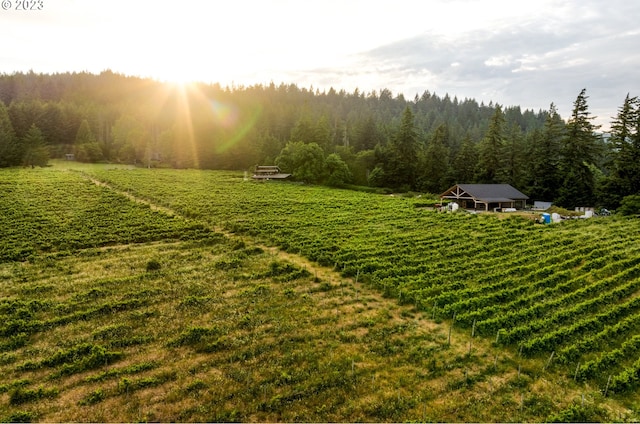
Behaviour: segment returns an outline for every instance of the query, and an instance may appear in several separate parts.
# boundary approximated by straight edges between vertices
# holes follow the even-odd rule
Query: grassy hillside
[[[420,199],[409,199],[287,184],[254,184],[238,174],[185,171],[83,169],[83,173],[55,168],[43,170],[4,170],[0,174],[1,257],[0,342],[0,419],[7,421],[502,421],[587,420],[636,419],[634,383],[623,386],[621,374],[633,368],[634,353],[624,346],[636,329],[633,302],[615,317],[627,325],[575,352],[562,351],[583,339],[571,332],[550,351],[517,342],[514,322],[537,322],[553,316],[547,328],[529,329],[530,340],[625,304],[635,299],[637,222],[616,220],[567,223],[553,227],[537,226],[524,220],[439,214],[425,210]],[[577,357],[583,365],[617,349],[621,352],[599,376],[575,376]],[[546,303],[592,286],[594,292],[619,294],[601,301],[588,290],[555,304]],[[581,301],[593,301],[576,315],[560,316]],[[515,314],[537,306],[540,318]],[[607,281],[606,289],[595,290],[598,281]],[[504,315],[513,321],[494,323]]]

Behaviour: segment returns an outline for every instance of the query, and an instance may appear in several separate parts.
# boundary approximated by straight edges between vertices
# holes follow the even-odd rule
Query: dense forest
[[[275,164],[301,181],[339,186],[350,184],[439,193],[455,183],[510,183],[534,199],[552,201],[565,207],[586,206],[619,207],[625,196],[640,195],[640,101],[628,94],[612,120],[610,134],[600,134],[588,107],[586,89],[577,95],[571,115],[565,121],[551,104],[549,110],[532,111],[521,108],[439,95],[427,91],[410,99],[385,89],[368,93],[302,88],[292,84],[222,87],[216,84],[177,85],[105,71],[98,75],[87,73],[39,74],[32,72],[0,75],[0,166],[45,166],[50,158],[69,158],[89,162],[135,163],[146,167],[160,167],[251,170],[255,165]]]

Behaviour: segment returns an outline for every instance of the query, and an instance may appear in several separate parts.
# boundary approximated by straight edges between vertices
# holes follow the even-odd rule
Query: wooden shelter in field
[[[291,174],[282,173],[278,166],[256,166],[254,173],[255,174],[251,177],[256,180],[262,180],[283,179],[290,178]]]
[[[508,184],[457,184],[440,195],[440,199],[448,199],[459,204],[460,207],[467,209],[481,209],[488,211],[505,208],[520,209],[524,208],[529,197]]]

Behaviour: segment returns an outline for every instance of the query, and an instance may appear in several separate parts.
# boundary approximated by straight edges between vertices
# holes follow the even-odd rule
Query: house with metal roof
[[[461,207],[467,209],[482,209],[486,211],[507,208],[520,209],[524,208],[529,197],[508,184],[457,184],[440,195],[440,199],[448,199],[456,202]]]
[[[256,166],[252,179],[261,180],[285,179],[291,176],[291,174],[282,173],[279,167],[275,166]]]

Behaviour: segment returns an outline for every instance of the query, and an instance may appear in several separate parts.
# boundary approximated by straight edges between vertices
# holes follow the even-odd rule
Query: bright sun
[[[185,87],[189,85],[194,82],[193,77],[186,72],[182,68],[176,67],[178,68],[164,70],[161,74],[161,79],[169,83],[174,84],[177,86]]]
[[[186,77],[180,77],[178,78],[172,78],[167,80],[170,84],[175,85],[177,89],[178,88],[183,90],[187,88],[194,83],[193,82],[192,80]]]

